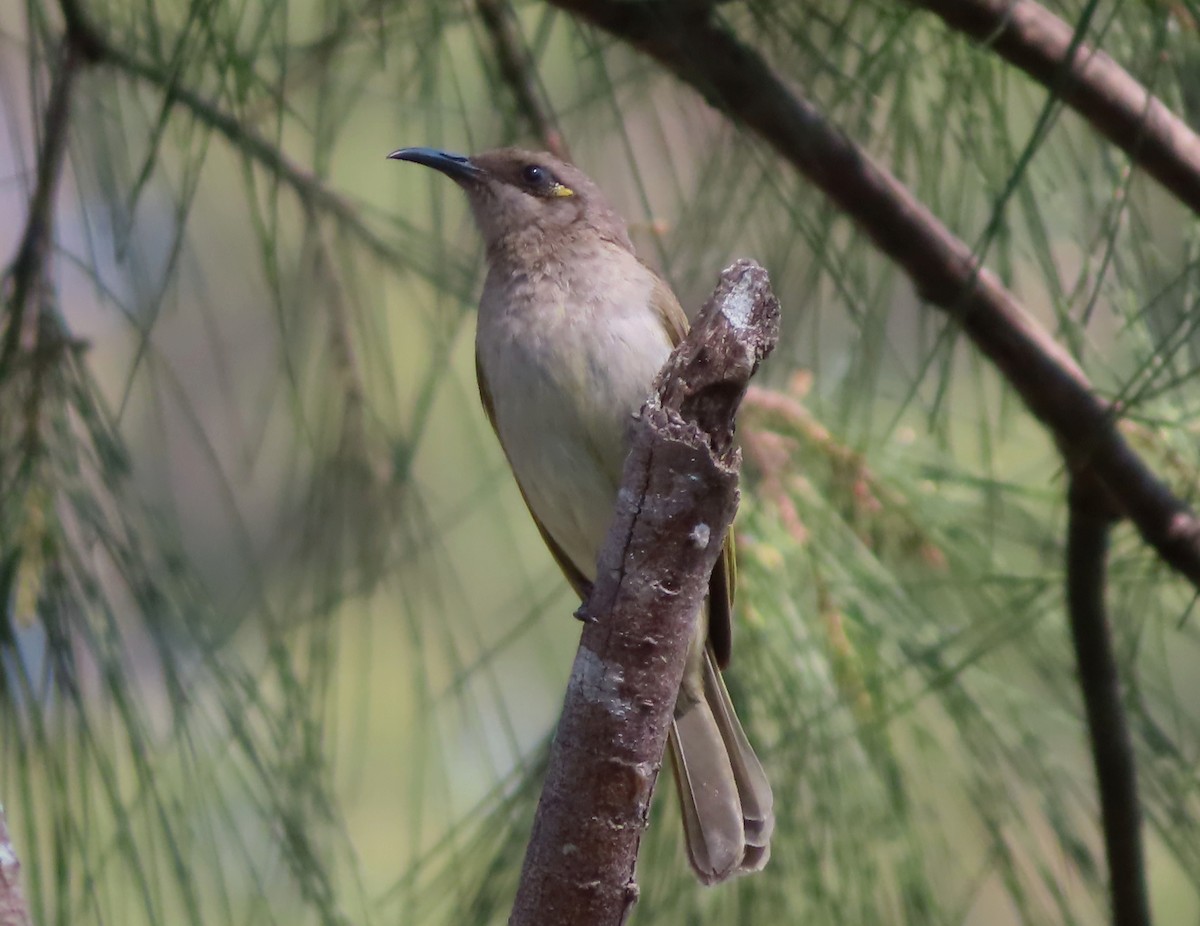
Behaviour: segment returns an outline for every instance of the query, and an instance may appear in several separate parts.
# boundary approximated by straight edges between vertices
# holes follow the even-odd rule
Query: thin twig
[[[1105,603],[1106,563],[1110,529],[1115,513],[1108,507],[1106,494],[1084,477],[1071,480],[1066,556],[1066,598],[1081,690],[1085,706],[1097,784],[1109,875],[1113,926],[1150,926],[1151,920],[1146,880],[1133,744],[1121,695],[1121,687]]]
[[[13,455],[17,465],[8,476],[20,472],[20,489],[8,485],[23,512],[18,522],[30,554],[21,563],[27,575],[38,575],[36,551],[42,546],[40,510],[43,502],[35,488],[44,444],[44,411],[51,388],[51,377],[70,342],[53,310],[52,256],[53,252],[55,207],[68,147],[70,115],[77,77],[91,56],[86,44],[69,28],[61,39],[52,69],[52,83],[40,129],[35,185],[28,206],[23,233],[14,256],[0,280],[0,384],[4,384],[6,393],[20,397],[21,431],[18,453]],[[35,606],[20,608],[26,618]],[[26,380],[11,380],[20,373]]]
[[[476,0],[476,6],[481,20],[491,39],[501,75],[513,94],[518,109],[529,122],[531,128],[546,149],[560,158],[570,161],[570,153],[553,111],[545,100],[537,76],[536,67],[521,34],[514,12],[507,0]]]
[[[185,86],[178,84],[169,72],[136,58],[120,47],[104,43],[102,61],[116,69],[153,85],[164,94],[169,102],[182,106],[201,123],[224,137],[235,149],[284,183],[304,202],[329,215],[361,241],[370,251],[386,262],[405,263],[404,255],[363,222],[358,213],[358,208],[328,186],[312,172],[289,159],[276,143],[265,138],[233,116]]]
[[[614,3],[603,0],[550,0],[553,4],[606,29],[660,62],[733,120],[752,128],[842,209],[906,272],[923,298],[950,314],[1011,384],[1034,415],[1052,433],[1074,472],[1088,468],[1160,557],[1200,590],[1200,521],[1131,448],[1117,428],[1118,411],[1094,392],[1088,379],[1068,353],[1031,317],[1012,293],[910,191],[824,118],[823,114],[769,67],[762,57],[713,20],[711,10],[684,3]]]
[[[437,261],[431,253],[424,262],[414,260],[412,252],[420,246],[420,240],[414,234],[402,249],[386,241],[361,219],[358,207],[325,184],[320,177],[289,159],[274,141],[268,140],[238,118],[179,82],[174,71],[140,59],[104,36],[85,16],[77,0],[60,0],[71,33],[81,36],[80,43],[88,50],[89,60],[101,63],[153,87],[162,94],[168,103],[184,108],[200,123],[225,138],[235,150],[276,178],[293,191],[302,204],[330,216],[384,263],[421,270],[428,266],[427,275],[435,266],[441,285],[449,281],[456,292],[466,293],[473,279],[473,271],[465,262],[447,263],[442,254]]]
[[[364,375],[355,345],[352,314],[346,304],[346,287],[331,243],[322,232],[313,214],[309,211],[309,227],[316,230],[313,234],[314,261],[313,274],[316,281],[324,284],[318,298],[325,304],[328,317],[328,342],[332,367],[341,386],[344,403],[342,440],[343,448],[364,454],[364,435],[366,428],[367,389]]]
[[[49,263],[52,250],[55,201],[66,154],[71,103],[76,79],[86,58],[69,34],[61,42],[51,88],[41,129],[41,139],[37,157],[36,181],[30,200],[23,232],[13,259],[3,276],[3,343],[0,347],[0,375],[9,368],[19,349],[33,352],[41,325],[41,309],[49,279]]]
[[[670,357],[635,425],[613,521],[599,556],[596,582],[585,606],[586,620],[553,746],[509,926],[615,926],[625,921],[637,897],[634,868],[699,607],[737,505],[738,452],[733,442],[733,418],[749,379],[778,337],[779,308],[762,267],[742,260],[723,273],[719,285],[691,332]]]
[[[876,547],[881,530],[888,535],[899,537],[902,548],[918,556],[930,568],[940,569],[946,566],[946,554],[925,532],[910,512],[906,500],[873,472],[862,454],[838,440],[808,409],[796,394],[782,392],[758,386],[750,386],[743,402],[743,417],[746,427],[742,441],[747,455],[761,472],[767,497],[778,509],[784,525],[798,542],[806,542],[807,535],[793,501],[792,494],[782,483],[781,473],[795,473],[793,439],[797,437],[827,461],[834,479],[830,498],[843,506],[850,526],[868,546]],[[883,528],[880,520],[887,517],[890,523]]]
[[[934,13],[950,27],[976,39],[1039,82],[1087,120],[1096,131],[1127,153],[1133,161],[1196,213],[1200,213],[1200,137],[1144,86],[1102,51],[1077,41],[1073,27],[1033,0],[907,0],[914,5]]]

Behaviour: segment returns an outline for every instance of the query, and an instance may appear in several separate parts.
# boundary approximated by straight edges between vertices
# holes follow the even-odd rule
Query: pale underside
[[[594,579],[596,557],[610,522],[628,446],[628,436],[633,417],[648,396],[654,378],[672,349],[672,342],[655,314],[646,311],[655,278],[632,258],[627,265],[643,272],[614,279],[600,298],[584,299],[565,282],[511,280],[502,305],[481,305],[478,362],[491,401],[496,431],[531,511],[578,572],[589,581]],[[524,291],[536,286],[540,304],[537,313],[522,311]]]

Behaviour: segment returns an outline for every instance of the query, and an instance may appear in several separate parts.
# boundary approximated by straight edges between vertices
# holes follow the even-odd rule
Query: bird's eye
[[[522,178],[529,186],[540,186],[544,185],[551,179],[548,171],[544,168],[535,164],[526,165],[522,170]]]

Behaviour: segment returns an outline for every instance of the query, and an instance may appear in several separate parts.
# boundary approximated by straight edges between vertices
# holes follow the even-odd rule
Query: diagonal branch
[[[1109,620],[1105,606],[1106,562],[1110,530],[1114,513],[1108,508],[1106,494],[1085,478],[1076,477],[1071,482],[1066,556],[1067,604],[1097,783],[1109,874],[1113,926],[1147,926],[1151,923],[1132,740],[1123,703]]]
[[[1010,383],[1033,414],[1052,433],[1073,471],[1089,470],[1101,484],[1121,513],[1130,519],[1163,560],[1200,589],[1200,521],[1131,448],[1117,428],[1117,409],[1095,394],[1085,374],[988,269],[982,267],[968,246],[954,235],[892,175],[876,163],[768,66],[764,59],[713,19],[710,10],[683,3],[628,3],[605,0],[550,0],[553,4],[603,28],[657,60],[727,116],[758,133],[845,212],[905,271],[922,297],[952,316]]]
[[[513,94],[518,109],[526,119],[543,146],[553,154],[566,160],[571,160],[567,145],[553,112],[540,89],[535,66],[523,39],[514,13],[508,0],[476,0],[476,6],[481,20],[491,39],[501,75]]]
[[[637,897],[634,868],[700,602],[736,509],[739,454],[732,442],[733,418],[753,372],[778,340],[779,308],[763,269],[750,261],[740,261],[721,275],[720,284],[686,339],[673,351],[636,423],[613,521],[599,557],[596,584],[585,605],[586,620],[554,742],[509,926],[615,926],[624,923]]]
[[[911,4],[934,13],[951,28],[974,38],[1039,82],[1088,120],[1096,131],[1122,150],[1191,210],[1200,214],[1200,137],[1145,87],[1102,51],[1077,41],[1074,28],[1033,0],[908,0]]]

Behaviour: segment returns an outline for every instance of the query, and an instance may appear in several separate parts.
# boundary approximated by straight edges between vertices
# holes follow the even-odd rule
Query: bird
[[[596,559],[613,516],[633,423],[666,359],[687,332],[688,321],[670,286],[637,256],[626,225],[596,184],[577,167],[549,153],[506,147],[470,156],[424,147],[396,149],[387,157],[429,167],[452,179],[464,192],[486,249],[487,272],[480,299],[476,335],[476,370],[481,402],[543,541],[575,592],[585,600],[596,574]],[[668,742],[681,806],[688,860],[701,883],[711,884],[764,867],[769,857],[774,818],[772,786],[737,717],[721,675],[730,658],[734,552],[730,538],[712,574],[676,703]]]

